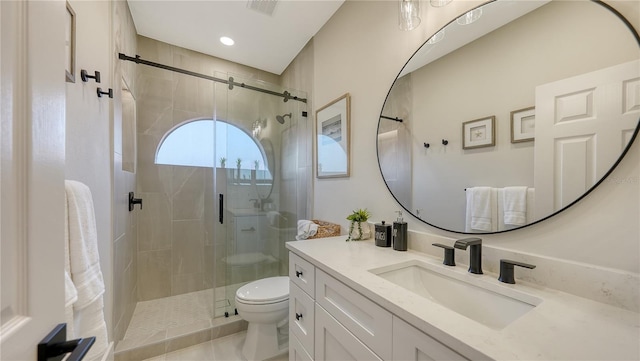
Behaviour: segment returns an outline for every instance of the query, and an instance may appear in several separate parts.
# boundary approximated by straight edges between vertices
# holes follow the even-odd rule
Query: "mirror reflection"
[[[569,206],[596,186],[626,151],[637,133],[640,108],[640,52],[636,33],[615,13],[601,3],[585,1],[496,1],[482,6],[482,15],[475,21],[466,25],[453,21],[422,46],[405,66],[390,90],[382,110],[378,128],[378,159],[385,182],[393,195],[404,208],[430,225],[459,233],[490,233],[512,230],[548,217]]]

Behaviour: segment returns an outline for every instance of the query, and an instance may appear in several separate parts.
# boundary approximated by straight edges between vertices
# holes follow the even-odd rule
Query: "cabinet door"
[[[309,355],[295,335],[290,335],[289,344],[289,361],[313,361],[313,358]]]
[[[321,306],[350,332],[383,359],[389,360],[392,355],[392,314],[386,310],[347,286],[319,269],[316,269],[316,302]]]
[[[431,337],[398,318],[393,316],[393,361],[415,361],[438,360],[468,360],[446,346],[445,346]]]
[[[382,360],[372,351],[368,348],[326,311],[320,306],[316,304],[315,337],[315,360],[320,361],[339,361],[360,360],[365,361]]]
[[[291,334],[295,335],[299,341],[310,355],[314,353],[314,306],[315,304],[313,299],[292,282],[290,282],[289,315],[289,322]]]

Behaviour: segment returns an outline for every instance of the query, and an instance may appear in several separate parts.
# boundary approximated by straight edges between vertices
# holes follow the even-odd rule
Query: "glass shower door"
[[[288,274],[288,254],[285,248],[285,242],[294,239],[299,206],[298,195],[299,121],[307,105],[303,102],[253,90],[238,86],[216,83],[215,100],[216,144],[215,192],[219,206],[216,227],[216,282],[217,294],[226,297],[217,301],[217,307],[224,305],[224,313],[235,315],[235,293],[238,288],[252,280]],[[244,79],[234,75],[234,81],[278,93],[282,93],[286,90],[276,85]],[[215,76],[228,79],[226,75]]]

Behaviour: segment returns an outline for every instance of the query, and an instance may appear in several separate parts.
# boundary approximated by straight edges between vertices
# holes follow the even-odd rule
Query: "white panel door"
[[[0,263],[1,277],[0,326],[0,360],[35,360],[37,345],[58,323],[64,322],[64,200],[65,114],[64,58],[65,1],[0,1],[0,121],[1,125],[0,140]]]
[[[534,185],[536,189],[536,215],[550,214],[569,204],[589,189],[609,170],[626,146],[637,125],[640,112],[640,61],[633,61],[608,68],[536,87],[535,164]]]

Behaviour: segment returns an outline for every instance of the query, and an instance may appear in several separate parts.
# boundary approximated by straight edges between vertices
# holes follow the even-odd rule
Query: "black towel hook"
[[[446,146],[446,144],[447,146],[449,142],[447,141],[449,140],[444,139],[442,139],[442,144]]]
[[[111,88],[108,89],[108,91],[103,91],[102,88],[98,87],[97,90],[97,96],[101,98],[103,94],[104,95],[108,95],[109,98],[113,98],[113,89]]]
[[[97,82],[95,83],[100,83],[101,81],[100,73],[99,71],[95,71],[93,77],[92,75],[88,75],[88,72],[84,69],[82,69],[81,72],[81,78],[83,82],[88,82],[89,79],[93,79]]]

